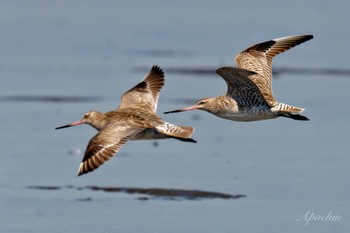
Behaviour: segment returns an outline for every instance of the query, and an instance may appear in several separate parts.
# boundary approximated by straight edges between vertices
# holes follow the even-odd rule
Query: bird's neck
[[[209,104],[211,105],[207,107],[207,111],[217,115],[217,114],[224,113],[228,111],[232,111],[232,107],[233,108],[237,107],[237,103],[231,98],[224,96],[219,96],[212,99],[212,104]]]
[[[95,119],[88,123],[88,124],[94,128],[99,131],[100,130],[104,128],[108,123],[108,117],[107,113],[102,113],[96,117],[95,118]]]

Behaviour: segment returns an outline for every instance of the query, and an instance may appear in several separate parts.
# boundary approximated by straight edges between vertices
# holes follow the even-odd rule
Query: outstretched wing
[[[162,70],[159,66],[153,66],[150,71],[142,81],[138,84],[125,93],[123,94],[121,103],[118,110],[125,108],[129,108],[133,106],[141,107],[148,111],[155,112],[157,107],[157,103],[159,98],[160,91],[164,84],[164,74]]]
[[[217,73],[224,79],[227,84],[228,88],[226,95],[231,97],[237,102],[240,107],[247,107],[252,108],[250,107],[264,106],[268,105],[257,86],[249,77],[257,74],[251,71],[238,68],[230,67],[224,67],[217,69]]]
[[[235,59],[236,61],[237,67],[248,70],[256,72],[258,74],[249,77],[258,87],[266,100],[268,102],[271,104],[275,102],[272,91],[272,61],[274,57],[283,52],[313,38],[313,35],[301,35],[299,36],[291,36],[280,38],[275,39],[254,45],[248,48],[237,55]]]
[[[90,172],[96,169],[116,154],[125,143],[131,138],[138,133],[142,131],[142,129],[130,127],[129,125],[122,123],[111,123],[103,129],[90,140],[88,144],[82,161],[79,167],[78,175],[82,175],[86,173]]]

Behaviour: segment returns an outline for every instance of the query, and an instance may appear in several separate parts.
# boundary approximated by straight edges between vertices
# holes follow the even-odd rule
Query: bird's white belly
[[[278,117],[278,115],[269,109],[254,108],[254,109],[243,110],[237,111],[226,111],[216,115],[222,118],[234,121],[247,122],[251,121],[255,121],[271,119]]]

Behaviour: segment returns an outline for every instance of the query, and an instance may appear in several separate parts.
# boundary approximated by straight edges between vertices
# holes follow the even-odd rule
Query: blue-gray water
[[[0,92],[1,118],[0,221],[0,232],[189,232],[193,233],[234,232],[349,232],[350,226],[349,144],[350,128],[349,122],[350,76],[284,73],[274,78],[274,94],[279,101],[306,108],[304,113],[312,120],[308,122],[279,119],[249,123],[226,121],[204,112],[190,112],[163,116],[162,112],[189,105],[199,98],[220,95],[226,91],[225,82],[217,75],[199,75],[167,72],[167,68],[180,67],[188,68],[234,66],[234,55],[253,44],[278,37],[299,34],[313,34],[315,38],[274,59],[274,67],[349,69],[349,1],[175,1],[154,1],[2,1],[0,9]],[[85,112],[92,109],[107,111],[117,107],[122,94],[142,79],[146,72],[136,68],[143,67],[150,68],[154,63],[163,67],[166,73],[166,84],[162,91],[158,107],[159,114],[168,122],[196,127],[194,138],[198,140],[197,144],[185,143],[173,140],[158,141],[158,147],[149,141],[129,141],[115,157],[92,173],[79,177],[75,176],[88,140],[95,134],[95,130],[87,126],[80,126],[55,132],[55,127],[80,119]],[[78,188],[91,185],[117,187],[170,188],[203,190],[234,194],[243,194],[248,197],[237,199],[173,200],[154,198],[144,201],[137,199],[145,195],[104,192]],[[327,215],[330,211],[341,219],[334,221],[312,221],[306,224],[304,217],[308,212],[317,215]],[[46,97],[91,97],[86,101],[46,101]],[[53,186],[62,188],[55,190],[27,189],[28,186]]]

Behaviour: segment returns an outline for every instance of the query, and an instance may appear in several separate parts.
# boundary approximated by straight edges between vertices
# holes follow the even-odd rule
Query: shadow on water
[[[69,102],[94,102],[101,101],[103,97],[95,96],[50,96],[30,95],[8,95],[4,96],[0,96],[0,102],[58,102],[56,103]]]
[[[70,185],[65,187],[55,186],[28,186],[25,188],[31,189],[52,191],[57,190],[66,189],[87,190],[98,191],[102,191],[110,193],[119,193],[136,194],[147,195],[137,198],[140,200],[147,200],[151,198],[158,198],[170,200],[189,200],[212,199],[216,198],[223,199],[236,199],[246,197],[246,195],[239,194],[235,195],[223,193],[207,191],[195,190],[176,189],[154,188],[146,188],[124,187],[103,187],[95,186],[75,187]],[[86,199],[83,199],[84,201],[92,199],[90,198]]]
[[[295,68],[282,67],[278,68],[273,68],[273,75],[278,77],[279,75],[288,74],[311,75],[320,75],[343,76],[350,76],[350,70],[345,69],[327,68]],[[164,71],[167,73],[181,74],[194,75],[215,75],[217,67],[196,67],[192,68],[184,67],[164,67]],[[139,67],[134,67],[132,71],[139,72],[145,72],[150,68],[141,66]]]

